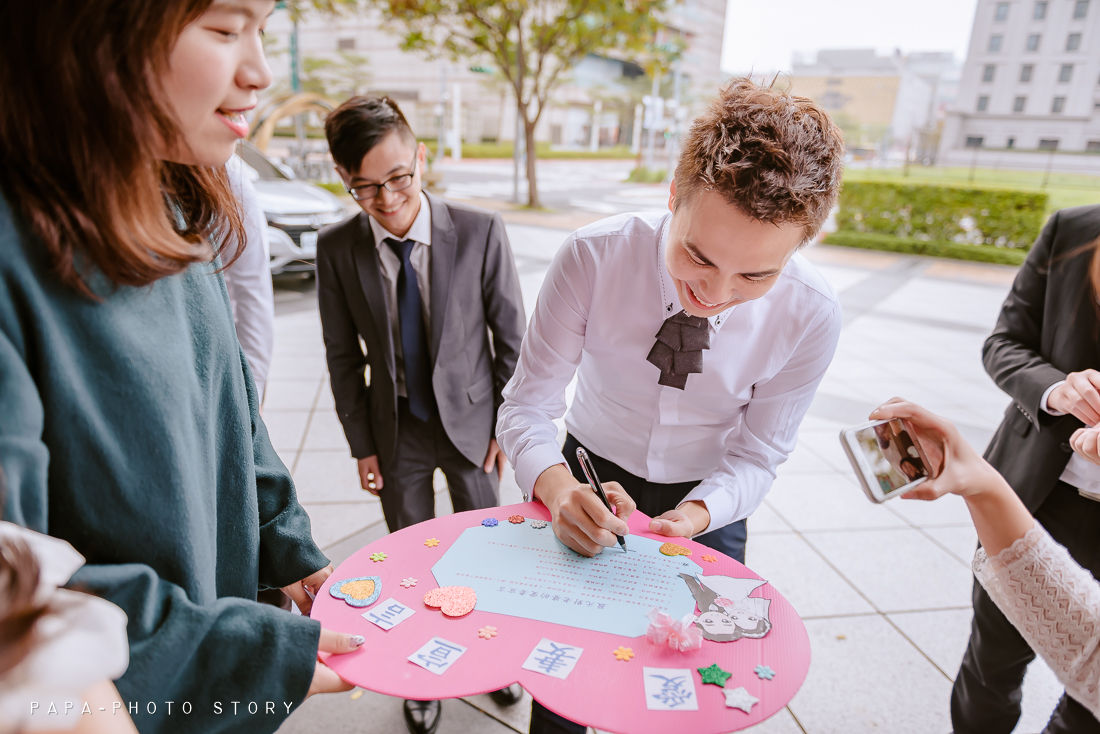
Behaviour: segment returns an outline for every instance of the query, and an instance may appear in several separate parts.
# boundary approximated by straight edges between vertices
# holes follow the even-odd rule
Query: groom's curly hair
[[[844,150],[843,135],[824,110],[813,101],[739,77],[724,85],[705,113],[695,119],[685,140],[675,175],[677,208],[701,191],[714,191],[747,215],[762,222],[802,226],[807,241],[816,236],[836,202],[841,185]]]

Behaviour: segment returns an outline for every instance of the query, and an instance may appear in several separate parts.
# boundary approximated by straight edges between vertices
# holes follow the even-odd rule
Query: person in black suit
[[[1075,430],[1100,423],[1100,369],[1098,296],[1090,282],[1090,268],[1100,265],[1096,244],[1100,233],[1100,205],[1061,210],[1050,218],[1017,276],[991,336],[984,342],[984,366],[997,385],[1013,399],[984,456],[1007,480],[1026,506],[1055,540],[1065,546],[1076,561],[1096,576],[1100,573],[1100,503],[1085,494],[1100,491],[1100,468],[1073,454],[1070,439]],[[952,691],[951,714],[955,734],[1007,734],[1014,729],[1021,713],[1021,687],[1027,666],[1036,655],[976,581],[973,592],[974,616],[970,640]],[[1063,694],[1044,732],[1100,732],[1100,723],[1077,701]]]
[[[361,486],[379,497],[391,532],[434,517],[433,474],[438,467],[445,474],[455,512],[496,506],[505,459],[494,436],[502,389],[514,373],[526,324],[518,275],[502,220],[494,213],[446,201],[421,191],[421,172],[426,162],[426,147],[418,143],[399,108],[388,98],[354,97],[326,117],[325,132],[337,170],[362,212],[319,233],[317,268],[319,309],[334,402],[353,456],[358,460]],[[439,724],[440,703],[405,701],[405,718],[411,732],[433,732]],[[500,704],[514,703],[520,696],[518,686],[493,695]]]

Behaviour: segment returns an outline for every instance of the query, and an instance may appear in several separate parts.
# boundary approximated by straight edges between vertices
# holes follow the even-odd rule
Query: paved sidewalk
[[[894,395],[904,396],[956,421],[973,445],[984,447],[1009,401],[983,372],[979,353],[1015,272],[1009,268],[816,246],[806,253],[840,294],[846,319],[837,354],[802,427],[799,443],[760,510],[749,521],[748,565],[782,592],[804,618],[814,656],[807,682],[786,710],[751,731],[760,734],[834,733],[946,734],[950,729],[948,697],[969,633],[971,576],[968,566],[977,541],[963,502],[953,496],[931,504],[895,500],[879,507],[865,500],[836,438],[841,427],[864,421],[871,408]],[[276,351],[264,414],[275,446],[295,476],[301,501],[311,515],[315,538],[336,563],[385,532],[379,503],[360,489],[329,393],[314,293],[278,289]],[[281,732],[401,732],[400,701],[367,693],[353,700],[350,694],[314,698],[291,717]],[[568,231],[512,223],[508,223],[529,314],[548,263]],[[1061,691],[1049,670],[1036,662],[1025,683],[1024,714],[1018,733],[1040,732]],[[509,728],[462,701],[446,702],[442,732],[505,732]],[[518,731],[526,731],[526,704],[496,713]],[[521,501],[513,479],[506,475],[501,503]],[[437,512],[451,511],[442,481],[438,482]],[[480,696],[472,703],[489,711],[493,705]]]

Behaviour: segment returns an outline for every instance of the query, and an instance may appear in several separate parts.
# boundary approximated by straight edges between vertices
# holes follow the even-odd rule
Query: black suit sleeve
[[[494,355],[494,407],[492,436],[495,436],[496,414],[503,400],[502,393],[503,389],[515,371],[526,326],[526,320],[518,273],[503,222],[498,214],[494,214],[489,229],[481,285],[485,316],[492,335]]]
[[[361,345],[358,331],[347,303],[346,297],[327,247],[320,246],[316,258],[318,302],[327,363],[335,406],[353,457],[360,459],[375,455],[377,451],[370,426],[369,413],[369,396],[365,380],[366,356]]]
[[[1066,378],[1066,374],[1049,363],[1041,354],[1042,327],[1052,255],[1059,225],[1059,213],[1055,213],[1048,221],[1016,277],[1011,290],[1003,306],[994,331],[984,344],[983,359],[985,369],[999,387],[1009,395],[1032,424],[1040,430],[1043,416],[1040,405],[1043,393],[1052,385]]]

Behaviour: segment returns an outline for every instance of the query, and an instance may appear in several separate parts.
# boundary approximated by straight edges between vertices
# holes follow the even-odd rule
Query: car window
[[[246,141],[239,141],[237,151],[244,162],[257,171],[261,180],[289,180],[286,176],[253,145]]]

